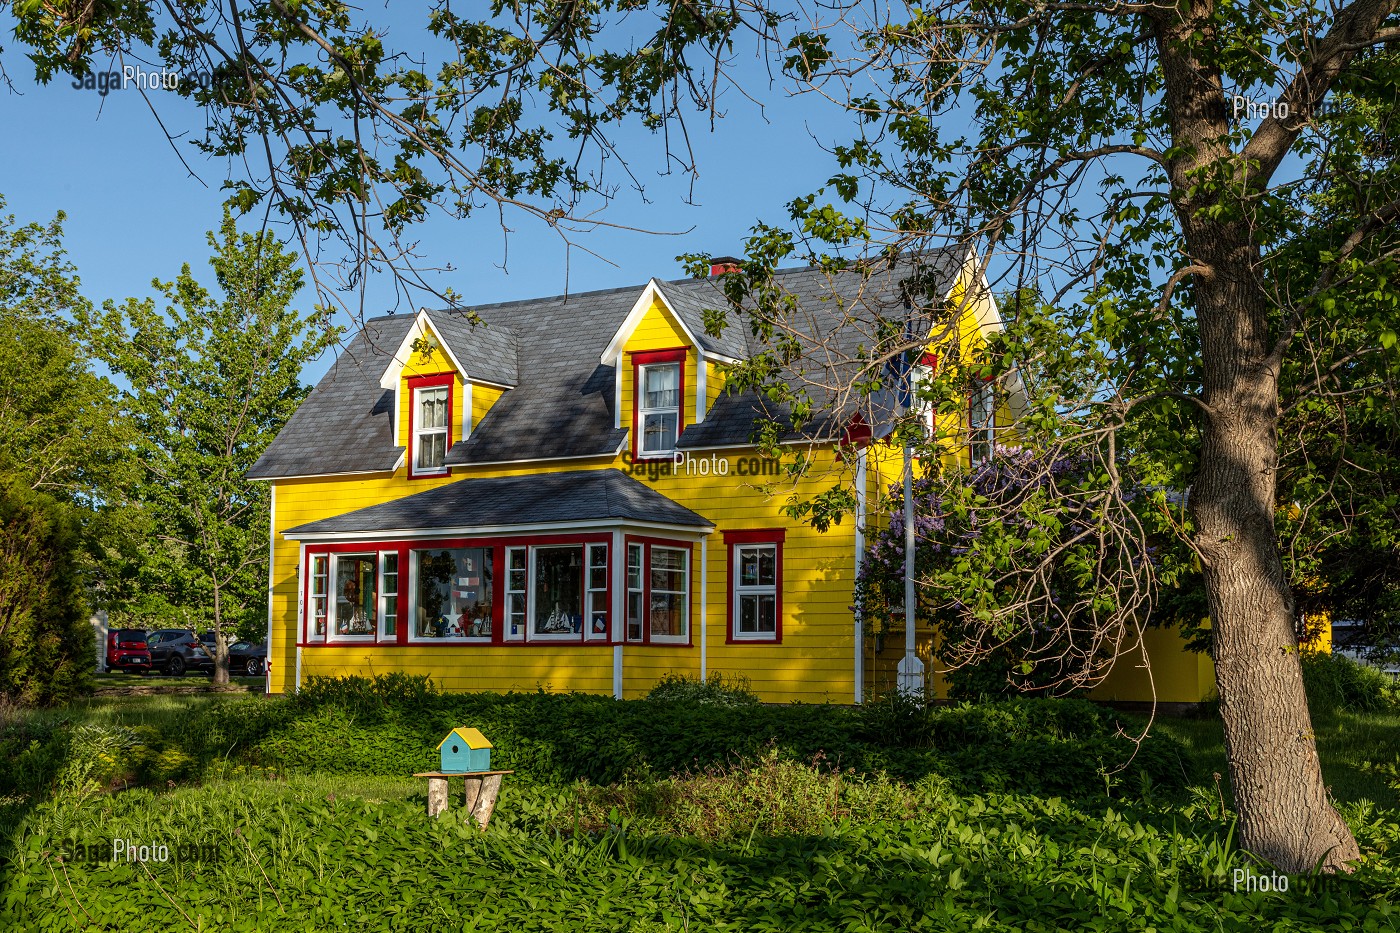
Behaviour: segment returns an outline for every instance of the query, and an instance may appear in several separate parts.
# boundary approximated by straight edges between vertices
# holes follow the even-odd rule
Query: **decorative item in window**
[[[419,638],[489,638],[492,633],[492,617],[493,597],[489,548],[457,548],[451,549],[420,550],[413,552],[417,565],[417,624],[413,633]]]
[[[533,595],[534,635],[556,635],[581,634],[583,625],[582,609],[584,592],[583,549],[580,545],[532,548],[535,565],[535,586]]]
[[[376,556],[372,555],[342,555],[337,558],[335,570],[336,605],[336,634],[342,636],[372,635],[375,630],[378,609]]]
[[[455,773],[486,771],[490,770],[490,757],[492,745],[478,729],[467,727],[456,727],[439,744],[438,749],[440,753],[440,768],[442,772]]]

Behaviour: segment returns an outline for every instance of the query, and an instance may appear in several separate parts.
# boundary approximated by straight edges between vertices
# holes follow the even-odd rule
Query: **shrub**
[[[1328,715],[1340,712],[1377,712],[1396,705],[1389,680],[1385,674],[1374,668],[1354,661],[1342,655],[1323,652],[1305,652],[1301,657],[1305,688],[1311,710],[1316,715]]]
[[[935,715],[923,698],[906,695],[895,690],[882,695],[870,698],[856,710],[857,735],[866,741],[906,748],[928,747],[932,745]]]
[[[725,675],[720,672],[711,672],[705,681],[691,676],[671,673],[664,676],[647,695],[647,699],[662,702],[672,702],[731,707],[758,705],[759,700],[752,691],[749,679],[742,674]]]
[[[1180,746],[1166,735],[1154,735],[1139,748],[1119,733],[1113,713],[1083,701],[1024,699],[932,710],[894,698],[857,710],[828,706],[729,706],[697,701],[617,701],[605,696],[575,694],[425,694],[409,700],[386,699],[369,679],[346,685],[327,684],[277,711],[260,713],[231,752],[231,762],[295,773],[402,775],[434,766],[438,741],[454,726],[474,725],[494,743],[492,766],[516,771],[515,783],[566,785],[580,780],[595,785],[651,781],[748,765],[771,753],[784,762],[810,762],[819,755],[833,767],[871,776],[881,772],[906,783],[940,775],[961,791],[1009,789],[1081,796],[1098,794],[1133,779],[1162,788],[1178,788],[1187,782]],[[230,736],[234,727],[226,723],[206,731]],[[269,701],[248,700],[250,709]]]

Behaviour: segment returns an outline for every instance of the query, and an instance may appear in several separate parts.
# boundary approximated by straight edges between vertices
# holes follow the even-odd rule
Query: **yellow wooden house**
[[[869,504],[898,476],[898,465],[879,453],[879,401],[859,413],[834,398],[829,410],[780,439],[814,459],[811,474],[792,487],[753,443],[755,429],[764,418],[786,419],[785,407],[750,393],[725,392],[726,368],[755,352],[748,326],[732,324],[718,337],[705,332],[705,311],[725,307],[717,270],[709,280],[651,281],[636,287],[367,320],[249,474],[272,487],[268,690],[290,692],[311,677],[408,671],[455,691],[556,690],[641,697],[666,675],[743,675],[764,701],[858,702],[892,670],[903,644],[877,652],[850,608]],[[854,347],[903,304],[900,271],[829,273],[811,268],[780,271],[775,281],[795,302],[817,345]],[[916,324],[930,334],[957,308],[956,339],[973,342],[999,326],[996,306],[969,253],[948,249],[923,259],[943,302]],[[1156,693],[1165,700],[1198,701],[1212,689],[1208,659],[1183,652],[1170,632],[1149,635]],[[790,496],[812,496],[838,481],[856,485],[857,514],[823,533],[783,514]],[[990,455],[991,434],[1015,417],[1014,387],[1004,387],[1001,404],[969,399],[965,456]],[[1099,692],[1109,699],[1149,699],[1152,686],[1128,658]],[[815,351],[802,366],[843,365]],[[922,633],[919,650],[927,655],[932,633]]]

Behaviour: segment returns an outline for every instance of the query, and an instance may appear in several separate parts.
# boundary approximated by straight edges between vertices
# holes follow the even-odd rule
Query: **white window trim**
[[[438,467],[423,467],[418,460],[420,449],[419,439],[430,434],[443,434],[446,438],[444,458],[451,439],[452,413],[448,412],[445,426],[424,428],[419,422],[421,411],[421,393],[446,391],[450,400],[452,394],[451,387],[444,385],[417,387],[413,391],[411,414],[412,432],[410,454],[414,463],[413,472],[415,476],[425,476],[446,475],[450,470],[445,464]]]
[[[604,542],[589,542],[584,544],[584,581],[583,636],[586,641],[605,641],[610,640],[612,608],[607,596],[610,573],[610,546]],[[594,595],[602,592],[607,613],[603,632],[597,634],[593,630],[593,609]],[[604,587],[592,587],[593,556],[594,549],[603,549],[603,565]]]
[[[387,644],[396,644],[398,639],[397,631],[401,629],[405,621],[404,612],[406,601],[403,590],[404,578],[403,567],[395,565],[396,588],[394,594],[387,594],[384,581],[386,570],[386,558],[392,556],[397,561],[400,552],[396,550],[378,551],[377,579],[378,583],[378,617],[376,621],[376,638],[379,642]],[[387,618],[387,599],[389,595],[397,597],[397,610],[395,614],[396,632],[392,635],[385,634],[384,629]]]
[[[674,454],[682,424],[685,400],[682,395],[681,390],[684,377],[684,361],[646,364],[638,367],[637,405],[638,456],[644,458],[663,458]],[[647,377],[649,371],[657,369],[675,369],[677,373],[677,397],[675,406],[660,408],[651,408],[645,407]],[[672,444],[664,450],[649,450],[645,448],[646,431],[645,429],[647,415],[662,415],[673,412],[676,423],[676,435],[672,439]]]
[[[477,636],[466,635],[458,636],[423,636],[418,634],[417,615],[418,602],[419,554],[423,551],[446,550],[457,550],[461,548],[431,547],[409,548],[410,583],[411,588],[407,604],[409,625],[408,632],[408,644],[490,644],[493,640],[491,635]],[[483,546],[490,556],[495,547]],[[401,596],[401,607],[405,604]],[[402,624],[403,616],[399,618]],[[466,549],[473,547],[469,544]]]
[[[324,552],[306,555],[307,570],[305,591],[306,595],[304,626],[304,641],[309,642],[324,642],[332,624],[330,611],[332,594],[331,585],[332,554]],[[319,558],[326,560],[326,595],[322,598],[326,599],[325,631],[318,633],[314,632],[316,597],[314,563]]]
[[[380,568],[377,550],[337,552],[328,554],[328,607],[326,641],[330,643],[372,643],[378,639],[380,617],[376,618],[370,632],[366,634],[339,634],[336,630],[338,626],[337,582],[337,566],[340,558],[369,557],[375,560],[375,580],[378,587]],[[378,613],[379,599],[376,593],[376,613]]]
[[[758,596],[770,595],[774,597],[776,614],[777,609],[779,581],[776,576],[779,559],[778,549],[780,545],[776,542],[737,542],[731,545],[733,552],[731,563],[734,569],[732,617],[734,621],[731,636],[735,641],[761,641],[774,642],[778,640],[778,619],[775,613],[773,632],[745,632],[741,630],[742,616],[740,609],[742,596],[747,595]],[[775,579],[773,585],[742,585],[742,566],[741,551],[745,549],[768,549],[773,552],[775,572]]]
[[[682,555],[682,572],[684,576],[682,590],[678,591],[662,590],[662,592],[681,596],[681,604],[683,612],[683,626],[681,635],[654,635],[651,629],[651,613],[650,598],[644,601],[645,616],[643,622],[643,630],[646,640],[653,644],[687,644],[690,640],[691,615],[690,608],[691,587],[690,554],[689,548],[671,547],[660,545],[648,545],[644,559],[643,572],[649,575],[651,571],[651,555],[658,550],[675,551]],[[646,590],[649,596],[656,591],[648,586]]]
[[[525,641],[530,622],[530,597],[530,567],[528,547],[522,546],[505,547],[505,570],[502,631],[502,641],[517,643]],[[512,552],[523,552],[527,555],[525,568],[526,580],[524,589],[510,589],[511,561]],[[520,624],[522,629],[517,634],[511,634],[509,626],[511,622],[511,595],[520,594],[524,597],[524,613]]]
[[[646,584],[647,562],[646,545],[640,542],[626,543],[626,557],[623,570],[623,588],[625,593],[622,623],[622,637],[618,640],[636,644],[645,643],[648,618],[648,607],[646,603]],[[641,602],[638,637],[632,638],[628,629],[631,595],[637,594]],[[631,587],[628,575],[631,569],[630,558],[634,549],[640,553],[638,565],[638,580],[640,585],[636,588]]]

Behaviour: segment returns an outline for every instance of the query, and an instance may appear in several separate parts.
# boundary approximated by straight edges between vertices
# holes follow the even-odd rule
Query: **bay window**
[[[365,642],[391,644],[609,643],[613,641],[611,545],[591,534],[583,539],[483,543],[474,541],[408,542],[397,545],[337,545],[306,554],[303,629],[307,643]],[[637,544],[627,550],[627,630],[633,640],[686,642],[689,638],[689,551],[683,547]]]

